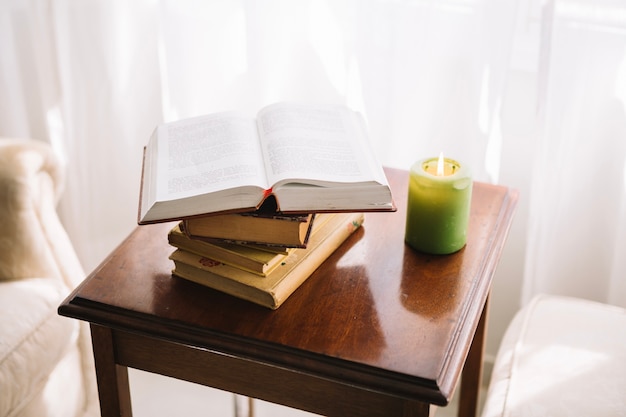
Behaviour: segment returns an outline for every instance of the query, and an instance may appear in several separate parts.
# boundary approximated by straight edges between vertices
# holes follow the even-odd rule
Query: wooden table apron
[[[469,352],[470,356],[461,394],[461,404],[475,410],[484,338],[485,308],[491,283],[511,223],[517,200],[517,193],[505,187],[476,182],[474,186],[467,247],[452,255],[436,256],[417,253],[404,243],[408,171],[386,169],[398,210],[394,213],[367,213],[363,227],[352,235],[276,312],[172,276],[167,233],[174,223],[140,226],[59,306],[59,314],[91,322],[103,416],[131,414],[126,370],[128,366],[196,382],[325,415],[428,415],[428,404],[446,405],[452,396]],[[477,339],[470,353],[475,333]]]

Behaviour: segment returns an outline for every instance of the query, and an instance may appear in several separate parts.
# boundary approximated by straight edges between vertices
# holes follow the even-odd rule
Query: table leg
[[[114,343],[112,329],[94,324],[90,324],[96,373],[101,413],[102,417],[111,417],[115,416],[128,417],[132,417],[128,372],[127,368],[116,364]]]
[[[488,315],[489,303],[489,296],[488,296],[483,309],[472,344],[470,348],[466,362],[464,366],[461,378],[461,387],[459,403],[458,416],[469,417],[475,417],[477,413],[480,390],[482,379],[482,366],[486,337],[486,323]]]
[[[237,394],[233,394],[234,398],[234,417],[254,417],[254,400],[253,398]]]

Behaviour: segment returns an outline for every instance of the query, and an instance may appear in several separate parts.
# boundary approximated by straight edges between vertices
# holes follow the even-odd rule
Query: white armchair
[[[482,417],[513,417],[626,416],[626,309],[577,298],[549,295],[539,295],[517,313],[506,331],[497,356]]]
[[[0,417],[65,417],[98,415],[99,410],[88,325],[57,315],[57,308],[70,291],[83,280],[84,274],[73,247],[57,215],[56,207],[63,185],[63,169],[47,144],[39,141],[16,139],[0,139]]]

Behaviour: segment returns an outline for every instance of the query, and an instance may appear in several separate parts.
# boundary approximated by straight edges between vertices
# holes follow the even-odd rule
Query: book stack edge
[[[235,243],[228,239],[209,239],[190,236],[183,230],[186,225],[183,220],[168,233],[169,243],[177,249],[169,257],[174,263],[173,274],[177,276],[272,309],[277,309],[349,236],[361,226],[364,220],[364,213],[319,213],[309,222],[306,245],[298,247],[287,247],[276,244],[266,245]]]

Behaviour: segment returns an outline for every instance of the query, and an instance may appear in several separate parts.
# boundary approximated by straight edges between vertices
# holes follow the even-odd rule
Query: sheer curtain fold
[[[575,295],[626,305],[626,259],[625,164],[626,30],[624,7],[612,1],[552,1],[542,10],[540,0],[308,1],[254,1],[146,0],[129,2],[98,0],[11,0],[0,4],[0,135],[30,137],[53,142],[68,162],[68,185],[61,207],[62,217],[87,271],[95,266],[135,227],[142,148],[158,122],[239,107],[253,115],[262,105],[281,100],[345,103],[365,114],[374,143],[383,164],[407,169],[418,158],[444,152],[471,165],[476,181],[501,182],[524,190],[514,232],[493,295],[507,298],[497,305],[508,310],[496,317],[505,322],[529,296],[542,291]],[[539,18],[548,23],[541,37],[533,32]],[[540,135],[529,137],[533,123],[538,123]],[[524,291],[503,291],[504,286]]]
[[[497,165],[486,159],[492,155],[487,151],[498,139],[497,116],[505,85],[515,17],[515,1],[451,2],[372,2],[375,6],[363,12],[358,39],[359,60],[363,68],[363,94],[373,136],[392,138],[379,147],[381,157],[386,164],[406,168],[414,162],[416,155],[436,155],[441,151],[465,161],[472,166],[475,178],[485,181],[496,181],[498,174]]]
[[[102,259],[102,255],[113,248],[135,225],[142,147],[155,125],[162,119],[157,35],[159,30],[153,2],[111,2],[66,0],[51,3],[60,91],[59,99],[67,157],[69,161],[68,190],[60,208],[70,234],[78,244],[76,249],[89,267],[95,267]]]
[[[0,90],[2,94],[0,101],[0,125],[3,136],[47,138],[47,109],[53,107],[58,100],[59,90],[53,34],[53,19],[51,19],[51,10],[47,2],[41,2],[36,8],[19,1],[6,1],[0,3],[0,52]]]
[[[626,66],[626,7],[613,2],[590,2],[556,1],[551,6],[551,21],[542,39],[550,53],[544,66],[546,83],[543,96],[541,134],[532,182],[530,228],[525,276],[524,301],[541,292],[564,294],[624,305],[623,283],[626,279],[623,255],[626,251],[623,226],[626,216],[623,203],[626,193],[624,174],[626,159],[626,114],[624,110]]]
[[[158,28],[154,2],[115,2],[62,0],[53,1],[4,1],[0,6],[0,19],[7,24],[0,27],[0,43],[2,50],[0,78],[3,93],[0,97],[0,134],[4,136],[30,137],[50,142],[67,164],[67,178],[66,191],[60,205],[60,214],[86,268],[92,268],[134,227],[142,147],[157,122],[162,120],[157,40]]]

